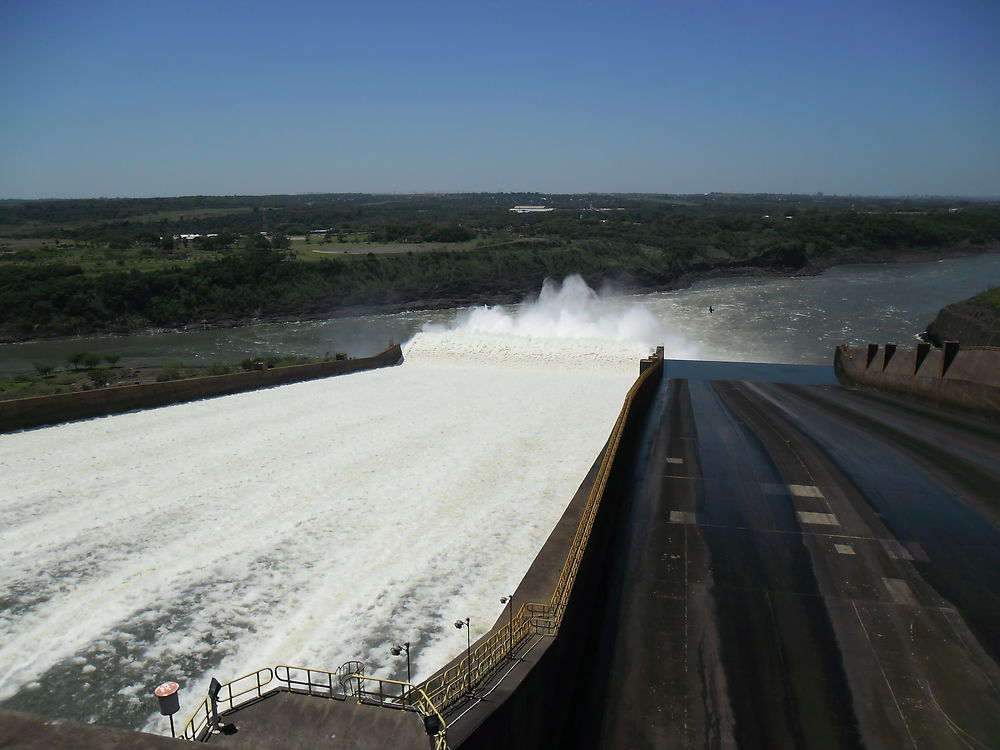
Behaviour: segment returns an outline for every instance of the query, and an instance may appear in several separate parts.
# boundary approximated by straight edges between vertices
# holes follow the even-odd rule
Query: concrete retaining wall
[[[402,360],[401,347],[397,344],[372,357],[325,362],[222,375],[136,385],[103,388],[79,392],[27,398],[0,402],[0,432],[4,432],[167,405],[205,398],[225,395],[268,387],[395,365]]]
[[[462,732],[461,750],[506,750],[510,748],[545,748],[572,747],[575,739],[569,717],[587,691],[581,680],[587,659],[586,646],[593,639],[602,622],[598,614],[606,608],[615,542],[631,488],[634,468],[642,448],[642,439],[651,406],[662,380],[662,362],[646,362],[643,369],[653,369],[638,388],[625,421],[622,439],[613,458],[603,496],[558,633],[552,638],[544,638],[537,648],[541,653],[533,667],[516,688],[471,732]]]
[[[858,346],[840,345],[835,354],[835,370],[839,379],[846,384],[860,384],[903,393],[986,414],[1000,417],[1000,349],[981,347],[962,347],[958,342],[947,342],[939,349],[923,343],[914,348],[899,348],[894,344]]]

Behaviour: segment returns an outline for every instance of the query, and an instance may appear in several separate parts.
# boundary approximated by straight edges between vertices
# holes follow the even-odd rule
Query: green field
[[[1000,287],[994,287],[979,294],[969,300],[969,301],[978,305],[990,307],[1000,312]]]

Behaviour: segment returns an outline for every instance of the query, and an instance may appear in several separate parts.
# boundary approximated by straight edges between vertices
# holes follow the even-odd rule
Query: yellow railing
[[[382,678],[370,677],[355,673],[351,679],[356,681],[356,688],[353,692],[360,702],[373,704],[388,708],[405,709],[409,707],[415,709],[424,717],[433,717],[437,719],[439,732],[435,737],[435,750],[446,750],[446,724],[443,717],[427,695],[421,688],[410,683]],[[377,690],[366,689],[370,683],[377,683]]]
[[[424,716],[435,715],[441,728],[441,735],[435,746],[443,749],[445,721],[422,689],[409,683],[365,676],[357,673],[343,675],[338,672],[278,664],[277,667],[258,670],[221,685],[216,701],[216,710],[221,714],[276,691],[296,692],[318,697],[343,699],[352,696],[363,702],[402,709],[417,710]],[[180,738],[195,741],[205,741],[212,730],[212,703],[207,695],[181,730]],[[378,691],[363,689],[369,683],[377,683]],[[281,683],[267,690],[262,689],[273,682]]]
[[[511,657],[518,647],[534,635],[554,635],[558,625],[549,613],[550,609],[548,605],[533,603],[522,604],[510,623],[505,624],[478,645],[471,653],[471,670],[468,656],[420,685],[437,707],[444,709],[449,707],[471,692],[472,687],[490,675]]]
[[[216,701],[219,712],[228,711],[250,701],[261,697],[267,692],[262,689],[273,681],[275,671],[270,668],[264,668],[222,684]],[[210,731],[212,715],[211,701],[207,694],[203,701],[195,710],[182,729],[180,737],[187,740],[202,741]]]
[[[597,474],[565,562],[548,604],[528,603],[522,605],[512,620],[499,628],[468,655],[455,664],[419,685],[440,709],[446,711],[469,694],[472,687],[490,675],[533,635],[555,635],[560,625],[596,518],[636,395],[648,379],[662,377],[663,359],[658,357],[652,365],[641,373],[630,389],[612,431]]]

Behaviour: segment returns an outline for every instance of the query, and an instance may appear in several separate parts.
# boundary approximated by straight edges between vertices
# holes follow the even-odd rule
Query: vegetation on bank
[[[970,299],[969,302],[975,305],[986,308],[990,308],[996,315],[1000,316],[1000,286],[996,286],[983,292]]]
[[[1000,243],[1000,204],[883,200],[805,196],[543,196],[527,194],[480,194],[455,196],[287,196],[75,201],[0,202],[0,281],[0,340],[86,333],[322,315],[353,306],[418,306],[444,300],[462,301],[533,292],[545,277],[580,273],[593,285],[609,281],[625,288],[663,288],[693,274],[777,271],[795,273],[839,262],[891,260],[911,253],[983,251]],[[512,214],[510,206],[541,204],[555,209],[544,213]]]
[[[940,310],[925,332],[925,338],[939,347],[944,341],[957,341],[967,346],[979,346],[1000,347],[1000,286],[989,289],[971,298],[951,304]]]
[[[118,354],[99,355],[91,352],[79,351],[69,356],[64,363],[35,363],[33,372],[19,374],[9,379],[0,379],[0,400],[67,393],[105,387],[169,381],[189,378],[231,374],[238,372],[328,361],[347,357],[340,354],[316,358],[293,355],[264,354],[246,358],[238,363],[212,363],[205,365],[194,365],[177,362],[166,362],[161,364],[120,366]]]

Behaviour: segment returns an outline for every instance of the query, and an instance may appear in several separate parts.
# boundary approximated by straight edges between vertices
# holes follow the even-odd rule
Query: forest
[[[460,305],[518,298],[537,290],[545,277],[581,273],[594,287],[608,281],[625,290],[669,288],[706,275],[814,272],[838,262],[869,262],[995,250],[1000,246],[1000,203],[923,198],[895,199],[778,195],[560,195],[493,193],[430,196],[318,195],[38,201],[0,201],[0,340],[11,341],[42,337],[329,316],[350,311]],[[548,212],[512,213],[517,205],[546,205]]]

